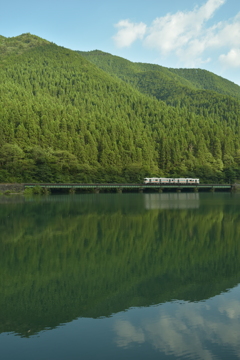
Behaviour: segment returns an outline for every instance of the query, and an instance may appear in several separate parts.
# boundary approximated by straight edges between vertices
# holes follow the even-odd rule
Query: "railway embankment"
[[[3,194],[7,192],[8,193],[23,193],[24,191],[24,186],[23,184],[15,183],[3,183],[5,184],[0,184],[0,193],[4,193]]]

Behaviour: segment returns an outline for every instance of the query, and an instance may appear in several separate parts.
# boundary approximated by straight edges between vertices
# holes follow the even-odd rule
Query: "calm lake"
[[[0,197],[0,359],[5,360],[90,360],[188,359],[240,359],[240,194],[220,193],[172,193],[124,194],[99,194],[55,195],[43,197]]]

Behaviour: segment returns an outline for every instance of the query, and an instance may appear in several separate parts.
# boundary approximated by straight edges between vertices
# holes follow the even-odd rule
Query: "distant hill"
[[[191,76],[178,74],[172,70],[155,65],[137,64],[101,52],[81,53],[64,48],[31,34],[23,34],[13,38],[0,37],[0,182],[28,182],[32,181],[57,182],[141,182],[145,176],[199,177],[203,181],[233,181],[236,176],[240,178],[240,133],[239,129],[240,107],[240,100],[233,94],[235,87],[231,88],[231,96],[216,91],[199,89],[200,79],[191,80]],[[91,54],[104,65],[101,70],[93,61]]]
[[[123,80],[130,83],[138,88],[142,92],[156,97],[162,100],[168,100],[172,97],[172,93],[187,92],[194,90],[211,90],[221,94],[231,96],[240,99],[240,86],[237,85],[230,81],[205,70],[199,69],[174,69],[152,64],[138,63],[134,63],[120,57],[111,55],[111,54],[96,50],[87,52],[78,51],[81,55],[85,57],[100,68],[112,75],[116,75]]]
[[[197,89],[208,90],[212,90],[225,95],[234,96],[240,99],[240,86],[228,80],[209,71],[201,69],[175,69],[169,68],[170,71],[177,74],[183,78],[190,81]]]

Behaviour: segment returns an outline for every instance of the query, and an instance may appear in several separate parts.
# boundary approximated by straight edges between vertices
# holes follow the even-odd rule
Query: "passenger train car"
[[[197,184],[199,183],[199,179],[187,178],[144,178],[144,184]]]

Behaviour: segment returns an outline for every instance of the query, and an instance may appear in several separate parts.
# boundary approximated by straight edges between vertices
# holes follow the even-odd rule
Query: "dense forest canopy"
[[[121,182],[129,182],[142,181],[144,176],[177,176],[199,177],[201,181],[228,182],[240,177],[240,147],[239,143],[240,87],[211,73],[201,70],[168,69],[156,65],[138,64],[97,51],[88,53],[76,52],[56,45],[31,34],[23,34],[13,38],[0,37],[0,182]]]

